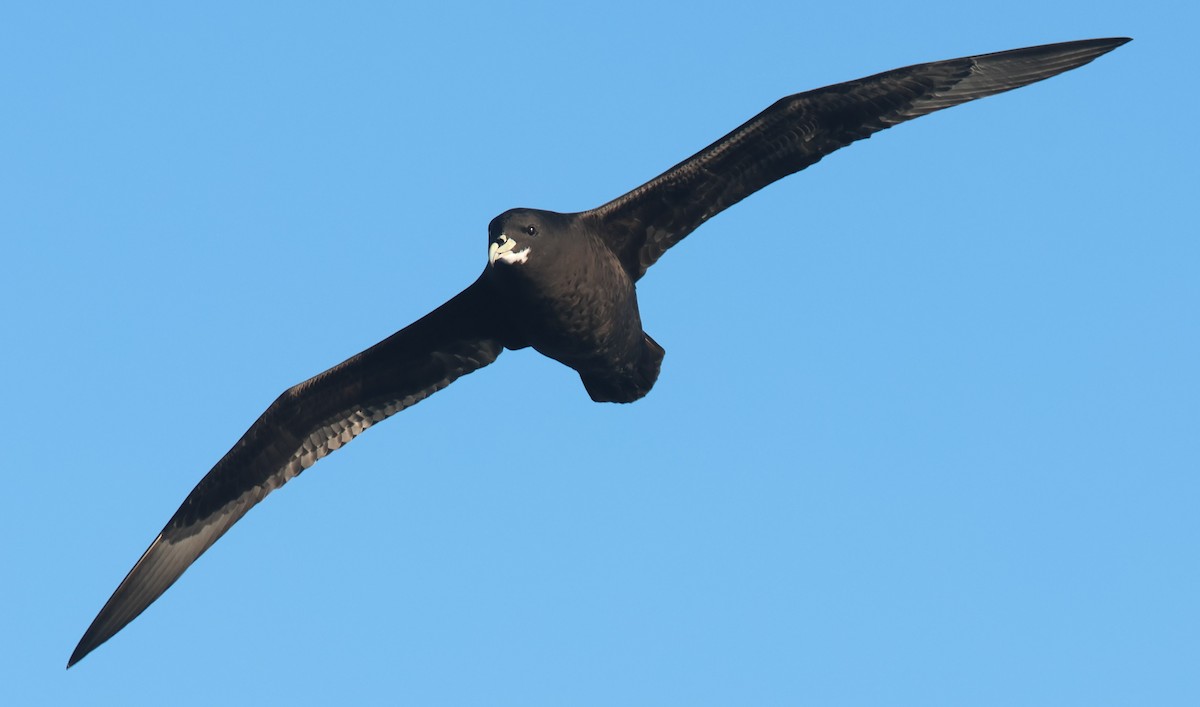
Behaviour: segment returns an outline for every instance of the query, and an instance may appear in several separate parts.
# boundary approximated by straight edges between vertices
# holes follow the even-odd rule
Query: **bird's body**
[[[499,256],[493,259],[481,279],[500,301],[508,303],[520,315],[503,321],[502,341],[507,349],[529,347],[578,371],[589,394],[596,402],[632,402],[647,394],[656,379],[664,351],[643,332],[633,278],[584,216],[516,208],[494,219],[488,231],[492,243],[516,243],[508,253],[524,253],[527,257],[507,262]]]
[[[576,370],[593,401],[632,402],[647,394],[657,379],[664,351],[643,329],[635,284],[661,255],[711,217],[776,180],[810,166],[832,151],[891,126],[941,109],[1022,86],[1080,66],[1129,40],[1101,39],[1042,46],[912,66],[783,98],[726,136],[647,183],[593,210],[567,214],[529,209],[512,209],[494,219],[488,229],[488,264],[475,283],[425,317],[335,367],[285,391],[198,484],[103,607],[72,654],[68,667],[112,636],[153,602],[209,547],[263,497],[376,423],[414,404],[466,374],[494,362],[504,349],[531,348]]]

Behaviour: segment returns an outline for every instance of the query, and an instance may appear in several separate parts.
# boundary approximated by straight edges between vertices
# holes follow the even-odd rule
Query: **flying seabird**
[[[725,136],[650,181],[595,209],[574,214],[521,208],[506,211],[488,224],[488,265],[473,284],[423,318],[355,356],[283,392],[195,487],[94,619],[69,659],[69,668],[128,624],[170,587],[193,562],[266,495],[376,423],[420,401],[459,378],[495,361],[503,350],[529,347],[576,370],[589,396],[597,402],[634,402],[647,394],[657,379],[665,350],[642,329],[635,284],[662,255],[708,219],[769,184],[813,164],[835,150],[894,125],[948,107],[1013,89],[1077,68],[1129,41],[1126,37],[1061,43],[915,65],[783,98]]]

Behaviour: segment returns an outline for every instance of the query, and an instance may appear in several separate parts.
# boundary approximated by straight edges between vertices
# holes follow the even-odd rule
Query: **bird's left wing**
[[[580,215],[596,222],[596,229],[607,237],[608,244],[636,281],[660,256],[706,220],[772,182],[810,166],[837,149],[899,123],[949,107],[1030,84],[1083,65],[1130,40],[1123,38],[1074,41],[916,65],[785,97],[716,142],[647,183],[606,204]]]
[[[334,367],[283,392],[193,490],[113,594],[87,630],[69,660],[68,668],[132,621],[178,579],[189,566],[251,508],[271,492],[378,421],[420,401],[459,378],[494,361],[503,349],[488,318],[487,283],[483,278],[412,325]]]

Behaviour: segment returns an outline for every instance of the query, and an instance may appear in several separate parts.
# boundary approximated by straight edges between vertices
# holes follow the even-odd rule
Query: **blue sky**
[[[691,3],[686,11],[641,3],[453,4],[409,10],[398,4],[205,3],[201,6],[32,3],[0,10],[0,232],[4,247],[0,299],[7,303],[0,422],[9,435],[0,506],[5,606],[0,616],[0,703],[41,704],[803,705],[1160,705],[1200,703],[1199,457],[1200,341],[1196,188],[1194,9],[1163,3],[1013,3]],[[513,205],[578,211],[601,203],[656,175],[784,95],[920,61],[1114,34],[1136,41],[1086,67],[1042,84],[921,119],[853,146],[728,210],[664,257],[639,286],[645,328],[668,350],[661,378],[648,398],[629,406],[592,404],[572,371],[527,351],[513,353],[368,433],[259,505],[138,620],[68,673],[62,666],[92,617],[189,490],[277,394],[404,326],[466,286],[485,264],[487,221]]]

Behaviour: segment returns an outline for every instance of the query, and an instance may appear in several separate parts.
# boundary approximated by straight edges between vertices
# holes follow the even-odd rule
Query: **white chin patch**
[[[519,251],[509,251],[497,254],[496,259],[511,264],[526,263],[530,252],[530,248],[526,248]]]

